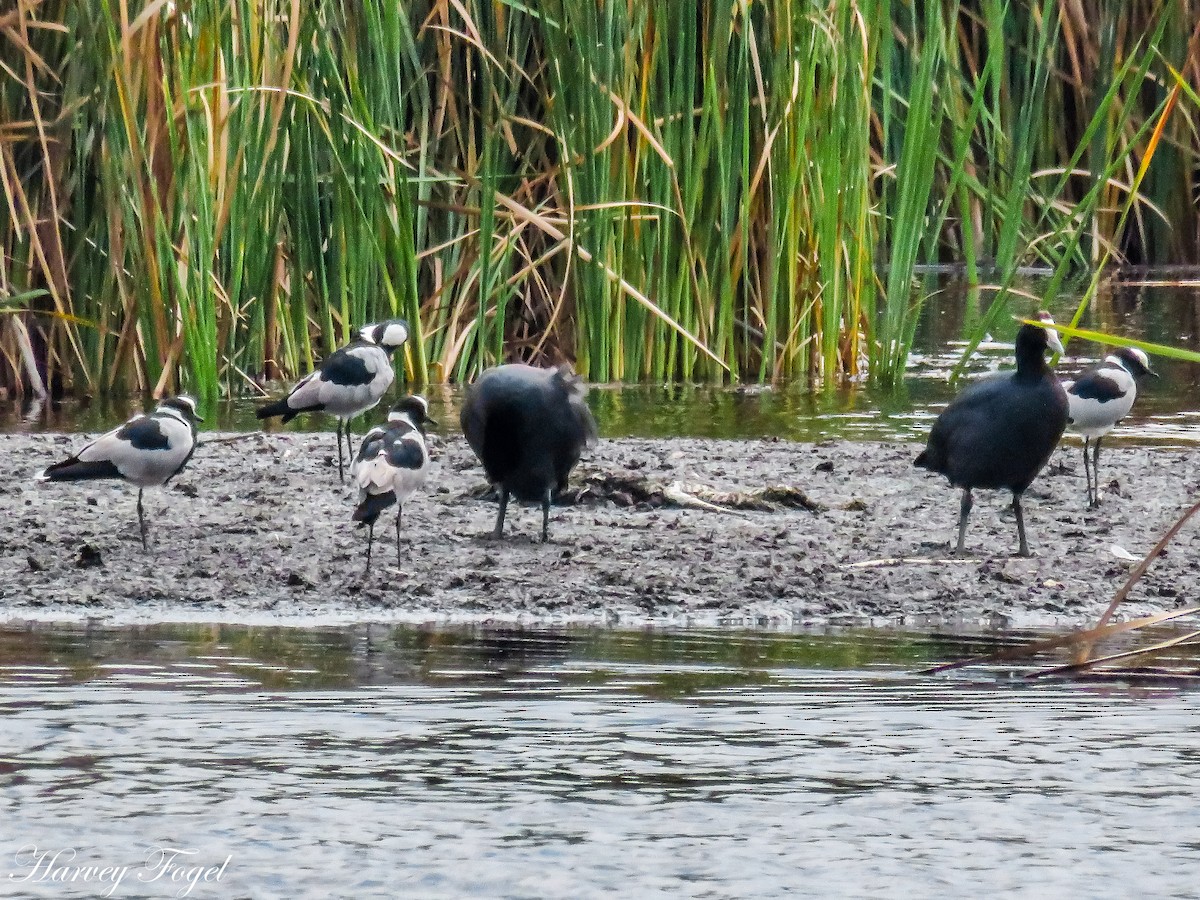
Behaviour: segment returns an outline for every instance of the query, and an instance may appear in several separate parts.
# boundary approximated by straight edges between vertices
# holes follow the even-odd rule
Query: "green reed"
[[[179,4],[26,0],[0,15],[0,387],[91,393],[190,389],[207,397],[257,390],[263,381],[298,375],[370,321],[402,315],[413,325],[405,369],[414,381],[466,379],[485,366],[516,357],[549,364],[566,358],[591,380],[870,378],[898,385],[922,310],[921,265],[954,262],[987,299],[970,321],[975,337],[1013,309],[1012,279],[1024,264],[1050,266],[1049,295],[1114,263],[1200,262],[1198,99],[1200,0],[1059,3],[1054,0],[863,0],[670,3],[591,0],[336,3],[332,0],[193,0]]]

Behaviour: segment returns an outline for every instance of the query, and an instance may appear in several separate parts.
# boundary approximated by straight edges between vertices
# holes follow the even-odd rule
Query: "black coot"
[[[586,389],[569,367],[543,369],[521,364],[507,364],[485,371],[467,391],[460,422],[467,441],[483,465],[489,480],[500,488],[500,505],[493,536],[501,537],[509,495],[526,502],[540,502],[543,511],[542,542],[547,540],[549,507],[553,494],[565,489],[569,473],[579,460],[584,448],[596,439],[596,425],[584,399]]]
[[[961,392],[935,421],[925,450],[915,459],[915,465],[946,475],[952,485],[963,488],[956,553],[963,553],[967,521],[973,503],[971,492],[974,488],[1009,489],[1013,494],[1012,506],[1017,520],[1020,556],[1029,556],[1020,497],[1048,461],[1067,424],[1068,404],[1066,393],[1045,361],[1047,348],[1062,353],[1062,347],[1048,312],[1038,314],[1045,326],[1023,325],[1016,336],[1016,371],[991,377]]]

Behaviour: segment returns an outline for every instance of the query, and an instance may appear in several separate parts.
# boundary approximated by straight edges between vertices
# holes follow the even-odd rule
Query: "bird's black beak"
[[[440,423],[438,421],[431,418],[427,416],[425,419],[425,424],[435,427],[438,427]]]

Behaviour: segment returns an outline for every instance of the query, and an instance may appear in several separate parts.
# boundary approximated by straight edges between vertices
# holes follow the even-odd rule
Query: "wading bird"
[[[1050,457],[1067,424],[1068,404],[1066,393],[1045,361],[1046,349],[1063,352],[1051,315],[1041,312],[1037,317],[1043,325],[1022,325],[1016,339],[1016,371],[993,376],[962,391],[935,420],[926,449],[915,459],[915,465],[947,476],[951,484],[962,489],[956,553],[963,554],[968,516],[973,505],[972,488],[1009,489],[1013,495],[1012,506],[1017,522],[1020,556],[1029,556],[1020,498]]]
[[[509,495],[525,502],[540,502],[543,511],[541,539],[547,542],[549,509],[553,495],[566,487],[569,473],[579,460],[583,449],[596,440],[596,424],[584,400],[586,389],[568,365],[553,369],[542,369],[522,364],[507,364],[487,370],[468,388],[460,419],[466,439],[484,467],[488,480],[499,487],[500,504],[493,537],[501,537]]]
[[[368,527],[367,570],[370,569],[374,525],[381,513],[394,504],[397,508],[396,519],[397,565],[401,563],[400,534],[403,505],[411,495],[424,486],[429,465],[429,457],[424,436],[425,424],[435,424],[428,416],[428,406],[424,397],[413,395],[402,399],[391,409],[388,422],[369,431],[362,441],[358,455],[351,469],[351,481],[358,486],[358,501],[351,520]]]
[[[303,412],[323,411],[337,418],[339,480],[344,481],[344,466],[342,448],[342,433],[346,435],[347,457],[354,457],[350,441],[349,419],[375,407],[396,378],[392,366],[392,353],[407,340],[409,329],[405,320],[397,319],[363,327],[355,340],[333,353],[312,372],[296,384],[286,397],[258,408],[255,415],[260,419],[281,416],[284,424]]]
[[[1108,355],[1103,362],[1083,372],[1074,382],[1064,382],[1069,404],[1069,420],[1072,428],[1084,437],[1083,453],[1089,507],[1095,508],[1100,504],[1098,461],[1102,437],[1110,432],[1130,411],[1137,395],[1137,380],[1147,374],[1158,376],[1150,367],[1147,355],[1141,349],[1124,347]],[[1090,468],[1088,456],[1089,444],[1094,441]]]
[[[160,401],[153,414],[138,414],[124,424],[89,443],[73,457],[48,467],[36,476],[38,483],[120,478],[138,486],[137,512],[143,549],[147,549],[147,529],[144,516],[143,488],[164,485],[185,466],[193,454],[196,443],[196,422],[203,421],[197,414],[195,400],[185,394]]]

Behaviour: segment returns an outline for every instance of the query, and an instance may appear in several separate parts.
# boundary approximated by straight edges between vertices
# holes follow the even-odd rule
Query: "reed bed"
[[[184,387],[212,399],[300,373],[367,322],[402,315],[413,325],[405,368],[414,382],[464,379],[498,360],[572,361],[589,380],[872,380],[899,383],[927,289],[915,277],[923,265],[956,262],[976,286],[975,333],[1034,304],[1009,290],[1022,265],[1049,266],[1048,294],[1081,287],[1085,303],[1111,265],[1200,264],[1199,0],[903,2],[899,0],[627,2],[612,0],[417,0],[411,3],[322,0],[19,0],[0,16],[0,386],[10,392],[164,392]]]

